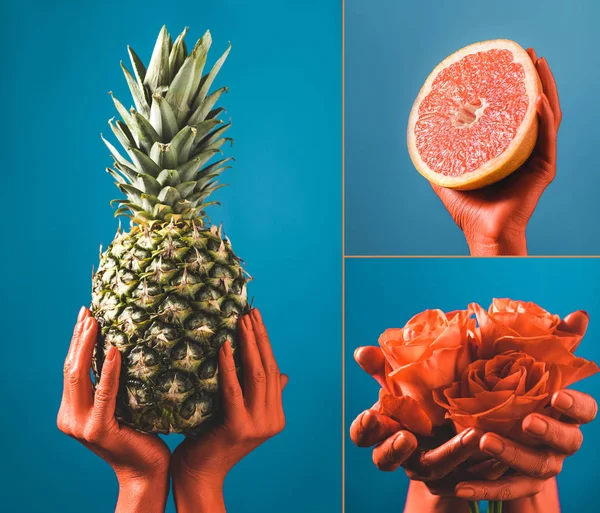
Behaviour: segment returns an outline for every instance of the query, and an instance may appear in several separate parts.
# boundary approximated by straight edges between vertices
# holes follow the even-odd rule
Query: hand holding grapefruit
[[[416,99],[409,116],[407,139],[409,154],[417,170],[432,183],[447,188],[461,190],[473,190],[498,182],[520,168],[530,156],[535,146],[538,134],[537,102],[542,90],[542,84],[534,63],[528,53],[515,42],[501,39],[475,43],[459,50],[442,61],[428,77]]]

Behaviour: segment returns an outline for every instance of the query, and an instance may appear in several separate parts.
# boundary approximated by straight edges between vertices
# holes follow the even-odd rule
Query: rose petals
[[[416,434],[424,436],[431,436],[432,432],[432,422],[419,405],[419,403],[410,397],[404,396],[397,397],[383,390],[380,390],[379,405],[379,413],[387,416],[399,423],[408,430]]]
[[[389,390],[380,393],[379,411],[417,434],[431,434],[432,428],[451,421],[459,432],[469,426],[504,435],[520,433],[520,425],[525,416],[534,412],[552,413],[549,400],[555,392],[600,371],[596,364],[572,354],[584,336],[590,317],[583,311],[574,312],[562,320],[534,303],[507,299],[495,299],[487,310],[474,302],[465,310],[458,310],[445,314],[440,310],[428,310],[416,315],[402,328],[387,329],[381,336],[379,342],[386,360],[386,382]]]

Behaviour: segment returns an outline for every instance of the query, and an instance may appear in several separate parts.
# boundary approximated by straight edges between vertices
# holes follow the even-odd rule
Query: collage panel
[[[444,511],[459,513],[472,511],[466,499],[455,499],[454,487],[460,482],[475,487],[481,512],[489,506],[483,498],[506,498],[500,510],[496,501],[488,511],[573,513],[594,510],[596,485],[600,477],[595,457],[600,449],[600,427],[596,421],[578,428],[573,415],[583,424],[593,417],[598,409],[592,398],[600,387],[598,344],[600,311],[597,293],[600,282],[600,260],[596,259],[346,259],[345,360],[345,401],[347,438],[345,448],[345,500],[347,513],[382,510],[411,512]],[[499,469],[502,475],[482,484],[485,465],[489,464],[490,433],[503,433],[504,452],[492,464],[507,460],[513,465]],[[540,417],[549,427],[548,438],[524,436],[520,426],[533,426],[526,416]],[[570,411],[547,407],[550,397],[569,385]],[[470,427],[477,431],[465,444],[443,444]],[[553,477],[558,472],[558,498]],[[543,477],[523,477],[546,471]]]
[[[1,194],[4,207],[20,215],[11,228],[5,223],[1,238],[20,251],[2,251],[3,357],[0,362],[2,474],[0,512],[38,513],[268,512],[272,511],[341,513],[341,10],[338,2],[225,1],[221,2],[33,2],[3,1],[0,11],[3,20],[2,91],[9,100],[3,112],[3,140],[9,149]],[[127,216],[116,218],[112,199],[129,200],[139,228],[134,231]]]
[[[596,20],[600,14],[600,5],[593,0],[530,2],[511,0],[484,3],[471,0],[454,1],[451,7],[443,0],[412,2],[345,0],[345,127],[346,133],[345,214],[347,255],[481,255],[474,246],[519,238],[528,240],[502,248],[502,254],[565,255],[600,255],[600,239],[595,221],[600,214],[595,192],[600,184],[594,165],[599,138],[594,123],[600,113],[598,103],[581,100],[595,97],[600,76]],[[541,115],[539,133],[548,135],[540,137],[530,158],[523,160],[532,150],[538,95],[537,75],[554,112]],[[520,55],[524,75],[512,75],[510,61],[494,58],[494,53]],[[445,60],[455,52],[478,42],[464,53],[460,63]],[[509,177],[479,190],[491,173],[491,182],[513,171]],[[430,187],[429,180],[462,189]],[[519,113],[524,101],[529,103],[528,114]],[[523,50],[528,50],[536,69],[529,64]],[[528,92],[519,94],[527,83]],[[559,130],[548,120],[553,117]]]

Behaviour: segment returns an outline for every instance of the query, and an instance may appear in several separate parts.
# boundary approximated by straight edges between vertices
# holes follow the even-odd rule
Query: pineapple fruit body
[[[114,200],[118,205],[115,215],[127,216],[131,221],[129,231],[119,231],[100,259],[99,266],[93,277],[92,310],[102,329],[94,352],[93,371],[98,382],[108,345],[115,345],[123,356],[116,415],[121,422],[143,432],[196,434],[207,426],[206,420],[218,418],[218,350],[227,339],[231,343],[235,358],[237,318],[249,311],[246,291],[248,278],[228,239],[207,218],[205,208],[217,202],[208,200],[211,194],[222,186],[217,180],[231,158],[225,158],[209,164],[229,139],[222,136],[230,127],[217,118],[223,110],[214,106],[226,88],[209,91],[230,50],[218,59],[208,73],[203,74],[212,37],[207,31],[189,53],[184,40],[187,29],[173,41],[164,26],[157,40],[147,69],[131,47],[129,51],[133,74],[121,63],[135,106],[128,110],[113,96],[113,100],[121,120],[109,120],[110,128],[127,155],[103,138],[114,159],[113,167],[107,169],[125,198]]]
[[[116,345],[122,355],[121,384],[117,404],[116,415],[119,420],[141,431],[159,433],[179,432],[192,434],[217,413],[219,396],[217,378],[218,349],[228,339],[236,356],[236,319],[248,311],[246,288],[247,278],[228,240],[222,238],[220,230],[213,226],[207,229],[190,221],[151,226],[136,226],[128,233],[120,232],[101,257],[99,267],[93,278],[92,314],[99,320],[102,335],[98,340],[94,358],[94,373],[98,380],[108,344]]]

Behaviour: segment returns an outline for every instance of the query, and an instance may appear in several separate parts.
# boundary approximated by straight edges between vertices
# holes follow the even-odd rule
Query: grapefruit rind
[[[460,190],[471,190],[478,189],[497,182],[506,177],[523,165],[531,154],[536,143],[538,131],[538,120],[536,108],[536,102],[543,89],[536,69],[527,52],[515,42],[509,40],[499,39],[471,44],[457,51],[445,59],[432,71],[420,91],[411,110],[407,130],[407,144],[410,157],[418,172],[431,182],[443,187]],[[422,160],[416,145],[415,126],[419,118],[419,107],[424,98],[428,96],[431,91],[434,80],[443,69],[473,53],[484,52],[496,49],[506,49],[512,52],[514,61],[521,64],[524,68],[526,93],[529,99],[528,108],[515,136],[505,151],[496,157],[489,160],[477,169],[459,176],[447,176],[433,170]]]

